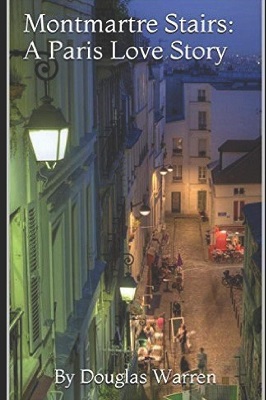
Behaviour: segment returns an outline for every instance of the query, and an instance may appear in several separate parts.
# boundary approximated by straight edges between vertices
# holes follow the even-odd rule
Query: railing
[[[206,97],[204,96],[198,96],[198,102],[205,102],[206,101]]]
[[[14,311],[10,310],[10,324],[9,328],[10,336],[10,382],[10,396],[12,392],[13,400],[20,400],[22,395],[22,360],[22,319],[23,311],[19,309]]]
[[[180,393],[174,393],[164,396],[164,400],[181,400],[187,398],[190,400],[203,400],[201,399],[210,400],[238,400],[238,395],[239,389],[238,385],[224,385],[208,384],[206,385],[200,385],[198,389],[191,388]],[[187,397],[184,395],[187,394]]]
[[[182,155],[183,154],[183,150],[181,149],[175,148],[174,147],[172,151],[174,155]]]
[[[205,124],[199,124],[198,129],[201,130],[206,130],[207,129],[207,125]]]
[[[127,400],[136,398],[137,385],[131,384],[125,384],[125,385],[122,390],[121,388],[120,396],[120,400]],[[138,359],[137,354],[138,353],[134,352],[131,360],[128,366],[128,376],[130,376],[134,373],[137,373],[138,367]]]

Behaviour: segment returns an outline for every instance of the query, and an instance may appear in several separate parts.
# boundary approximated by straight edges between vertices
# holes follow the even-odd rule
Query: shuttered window
[[[41,333],[40,310],[40,287],[39,264],[39,248],[38,239],[37,216],[36,208],[31,204],[26,211],[26,234],[27,256],[27,268],[28,290],[29,321],[29,328],[30,350],[31,355],[36,350],[39,345],[41,341]]]

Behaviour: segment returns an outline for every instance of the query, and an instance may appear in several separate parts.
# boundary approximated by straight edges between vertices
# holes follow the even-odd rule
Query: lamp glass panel
[[[59,160],[63,159],[65,154],[67,142],[68,136],[68,128],[65,128],[60,131],[59,146],[59,151],[58,158]]]
[[[148,216],[150,213],[150,211],[148,210],[140,210],[140,214],[144,216]]]
[[[134,298],[135,293],[136,289],[137,288],[121,287],[120,286],[120,290],[121,296],[123,301],[127,302],[131,302]]]
[[[64,156],[67,140],[68,133],[68,129],[56,130],[58,129],[50,130],[46,130],[43,129],[39,130],[30,130],[29,133],[30,138],[35,154],[37,161],[56,161],[62,159]]]

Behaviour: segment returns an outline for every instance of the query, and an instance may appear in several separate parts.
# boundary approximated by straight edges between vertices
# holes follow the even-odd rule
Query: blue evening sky
[[[150,19],[156,19],[162,31],[165,25],[169,26],[165,21],[165,16],[170,13],[174,13],[178,15],[177,20],[183,16],[186,20],[193,19],[201,20],[200,14],[205,13],[205,20],[210,19],[225,19],[228,21],[233,21],[233,33],[228,33],[219,34],[215,33],[209,34],[205,33],[181,34],[179,32],[168,34],[163,31],[149,35],[145,32],[143,33],[151,39],[151,45],[155,46],[159,44],[159,39],[163,39],[160,43],[161,47],[168,46],[173,41],[178,40],[182,40],[184,44],[188,44],[192,46],[228,46],[228,51],[232,54],[248,55],[255,54],[261,54],[263,38],[262,30],[262,16],[265,12],[262,8],[262,0],[130,0],[129,7],[130,14],[134,17]]]

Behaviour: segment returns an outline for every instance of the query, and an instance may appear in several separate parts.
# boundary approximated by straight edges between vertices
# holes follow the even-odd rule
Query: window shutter
[[[39,246],[38,239],[37,218],[37,214],[35,206],[31,204],[26,211],[26,234],[27,256],[27,275],[28,285],[29,327],[30,349],[31,354],[35,352],[41,341],[41,332],[40,309],[40,287],[39,264]]]

